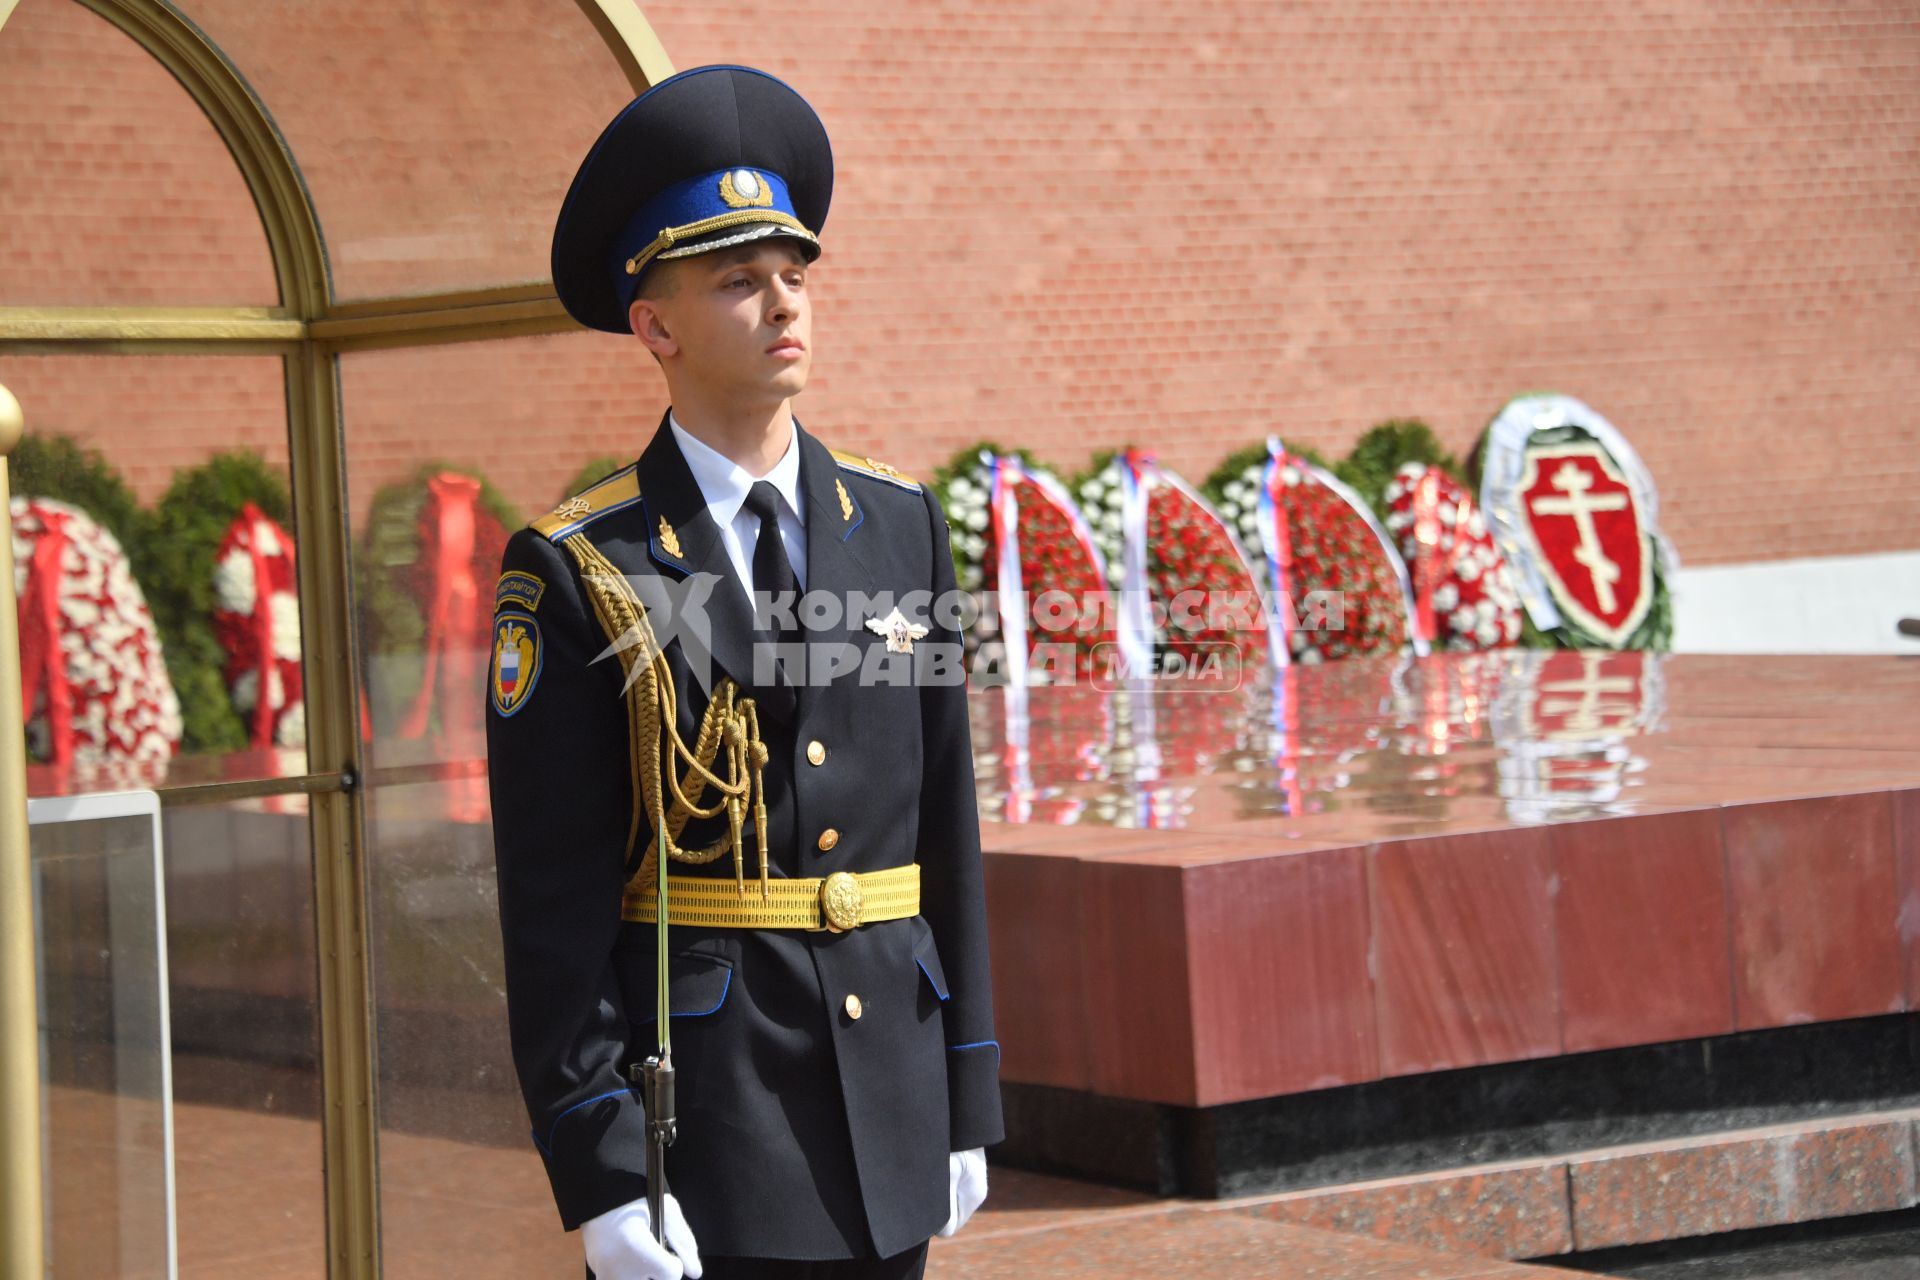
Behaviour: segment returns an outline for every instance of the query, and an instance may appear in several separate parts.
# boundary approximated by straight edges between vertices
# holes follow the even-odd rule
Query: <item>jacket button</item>
[[[844,1006],[847,1016],[851,1019],[858,1020],[862,1014],[862,1004],[858,996],[853,994],[848,994],[845,999]]]
[[[824,744],[818,740],[813,740],[808,743],[806,754],[810,764],[818,766],[823,763],[827,753]]]
[[[818,848],[822,851],[830,851],[838,844],[839,834],[836,829],[829,827],[820,834],[817,841]]]

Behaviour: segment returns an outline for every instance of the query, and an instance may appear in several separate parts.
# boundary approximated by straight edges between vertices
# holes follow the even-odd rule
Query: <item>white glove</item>
[[[987,1196],[987,1168],[983,1147],[965,1151],[950,1153],[950,1218],[937,1234],[943,1237],[951,1237],[961,1228]]]
[[[702,1266],[694,1238],[675,1197],[669,1191],[663,1199],[666,1222],[666,1247],[654,1239],[648,1200],[644,1197],[588,1220],[580,1226],[586,1259],[597,1280],[683,1280],[695,1280],[702,1275]]]

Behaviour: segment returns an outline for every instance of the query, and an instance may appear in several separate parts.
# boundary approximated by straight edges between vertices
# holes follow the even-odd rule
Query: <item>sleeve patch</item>
[[[542,645],[538,625],[532,613],[516,609],[501,611],[494,619],[490,686],[492,707],[501,717],[510,717],[525,706],[534,690],[542,666]]]
[[[506,606],[516,606],[528,612],[535,611],[546,586],[541,579],[532,573],[516,570],[511,570],[501,574],[497,583],[495,608],[496,612]]]

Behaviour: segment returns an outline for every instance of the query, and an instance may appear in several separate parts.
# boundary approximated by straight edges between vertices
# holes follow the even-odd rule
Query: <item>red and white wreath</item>
[[[183,733],[180,706],[165,666],[156,626],[119,542],[80,508],[44,497],[14,497],[10,509],[29,751],[35,758],[78,768],[165,762],[176,753]]]
[[[1127,493],[1133,489],[1144,497],[1144,521],[1136,536],[1144,537],[1144,586],[1155,608],[1150,619],[1153,647],[1195,658],[1231,645],[1242,661],[1257,661],[1264,655],[1268,637],[1260,615],[1259,588],[1252,562],[1241,553],[1231,518],[1171,471],[1160,467],[1151,451],[1125,449],[1079,480],[1078,495],[1094,538],[1104,556],[1112,588],[1127,592]]]
[[[1309,616],[1304,626],[1296,616],[1282,620],[1292,660],[1307,664],[1346,657],[1397,652],[1411,640],[1404,567],[1358,496],[1328,472],[1273,444],[1268,459],[1251,463],[1224,484],[1219,508],[1252,557],[1267,563],[1269,580],[1280,579],[1278,607]],[[1315,600],[1339,600],[1339,626],[1323,626],[1313,621]],[[1261,528],[1266,518],[1275,520],[1275,530]]]
[[[217,600],[211,623],[227,657],[223,674],[235,705],[248,723],[249,739],[254,746],[303,747],[305,741],[301,638],[293,542],[284,529],[249,501],[231,524],[218,549],[214,582]],[[259,696],[264,682],[266,694],[264,704]]]
[[[1451,650],[1475,650],[1516,644],[1521,634],[1520,602],[1513,580],[1476,503],[1466,489],[1444,471],[1419,462],[1407,462],[1385,488],[1386,526],[1394,537],[1412,579],[1417,627],[1424,627],[1427,639]]]
[[[947,470],[942,502],[948,519],[959,587],[1002,609],[1022,607],[1000,598],[1005,583],[1017,580],[1027,614],[1023,624],[1030,649],[1043,643],[1071,644],[1076,671],[1090,671],[1092,650],[1111,637],[1111,628],[1098,601],[1106,589],[1104,570],[1093,538],[1063,483],[1048,469],[1022,456],[996,454],[990,446],[964,451]],[[983,607],[968,642],[976,643],[1014,625],[1010,619]],[[1062,617],[1043,626],[1035,616],[1036,601],[1070,601]],[[1008,555],[1018,560],[1018,575],[1002,575],[1002,559]]]

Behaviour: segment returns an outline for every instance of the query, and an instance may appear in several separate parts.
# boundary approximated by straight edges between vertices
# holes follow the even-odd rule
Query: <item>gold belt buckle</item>
[[[860,882],[854,874],[842,870],[828,875],[822,883],[819,896],[824,926],[829,931],[838,933],[852,929],[860,923],[862,903],[862,890]]]

